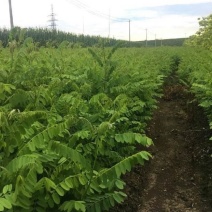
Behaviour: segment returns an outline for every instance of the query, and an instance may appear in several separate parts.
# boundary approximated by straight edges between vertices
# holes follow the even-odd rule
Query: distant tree
[[[190,37],[185,41],[185,45],[194,46],[201,46],[210,49],[212,49],[212,14],[206,17],[200,18],[199,19],[199,30],[195,33],[197,34],[193,35]]]

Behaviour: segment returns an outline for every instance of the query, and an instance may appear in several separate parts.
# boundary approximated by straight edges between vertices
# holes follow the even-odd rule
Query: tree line
[[[40,47],[41,46],[49,47],[50,46],[57,47],[64,41],[68,41],[71,48],[89,47],[102,45],[103,41],[105,47],[111,47],[116,45],[121,42],[123,47],[146,47],[146,41],[130,41],[132,42],[110,38],[106,38],[98,36],[93,36],[81,34],[77,34],[55,30],[44,28],[24,28],[16,27],[11,30],[7,29],[0,29],[0,45],[4,47],[8,46],[9,42],[15,40],[18,42],[23,42],[27,37],[31,37],[36,44]],[[179,38],[173,39],[156,40],[148,40],[148,47],[163,46],[182,46],[184,42],[185,38]]]
[[[28,37],[31,37],[35,43],[36,42],[39,46],[46,46],[48,47],[50,45],[56,47],[61,43],[64,41],[68,41],[69,42],[71,47],[88,47],[96,45],[101,41],[99,40],[104,40],[106,44],[106,46],[114,46],[119,41],[115,39],[111,38],[103,38],[99,36],[93,36],[80,34],[78,35],[73,33],[65,32],[59,30],[55,30],[44,28],[24,28],[16,27],[11,30],[7,29],[0,29],[0,40],[3,47],[6,47],[11,40],[15,40],[18,41],[23,40]]]

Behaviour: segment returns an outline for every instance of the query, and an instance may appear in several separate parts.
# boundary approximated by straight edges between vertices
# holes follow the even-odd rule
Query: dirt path
[[[201,195],[199,174],[194,166],[194,160],[192,151],[193,145],[191,139],[193,132],[188,122],[188,113],[185,111],[186,107],[182,94],[180,97],[180,87],[176,87],[174,92],[179,92],[177,98],[173,99],[163,99],[160,101],[159,108],[155,114],[153,121],[150,128],[150,134],[153,139],[154,137],[155,147],[151,150],[154,157],[149,166],[147,177],[147,182],[148,182],[143,195],[143,205],[138,208],[138,211],[168,211],[210,211],[203,203],[204,199],[202,199]],[[173,86],[172,89],[174,91]]]
[[[139,212],[212,212],[212,194],[211,190],[212,180],[211,162],[210,153],[212,149],[208,140],[210,133],[207,125],[207,121],[202,111],[196,106],[188,104],[188,96],[183,86],[176,84],[171,84],[164,87],[164,98],[160,100],[158,107],[154,114],[153,119],[149,125],[148,134],[153,140],[155,145],[149,151],[153,154],[153,159],[143,167],[137,166],[132,172],[125,176],[127,183],[126,193],[128,194],[127,202],[112,211]]]

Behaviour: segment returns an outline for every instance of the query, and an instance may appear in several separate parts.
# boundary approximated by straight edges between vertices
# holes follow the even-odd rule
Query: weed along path
[[[210,155],[204,149],[208,149],[210,144],[208,142],[210,134],[203,112],[196,105],[195,107],[188,104],[189,96],[184,87],[174,82],[164,87],[164,97],[159,101],[158,108],[155,112],[148,129],[148,136],[152,138],[155,145],[148,150],[153,156],[150,162],[143,167],[138,166],[130,173],[123,177],[127,183],[126,190],[128,197],[127,201],[114,210],[116,211],[135,212],[212,212],[211,202],[211,193],[204,192],[204,187],[208,187],[206,179],[210,177],[207,168],[204,164],[210,159]]]

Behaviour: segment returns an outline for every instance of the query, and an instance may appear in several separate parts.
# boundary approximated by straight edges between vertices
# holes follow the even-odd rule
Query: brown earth
[[[129,173],[124,176],[124,180],[127,184],[125,191],[128,197],[124,203],[112,209],[111,211],[122,212],[212,212],[212,161],[211,157],[212,151],[212,141],[208,141],[211,134],[206,117],[202,109],[198,107],[196,102],[193,99],[185,87],[177,83],[175,79],[164,86],[164,97],[158,101],[158,108],[154,113],[153,118],[149,125],[147,133],[154,141],[154,146],[147,150],[154,156],[151,160],[143,166],[137,166]]]

